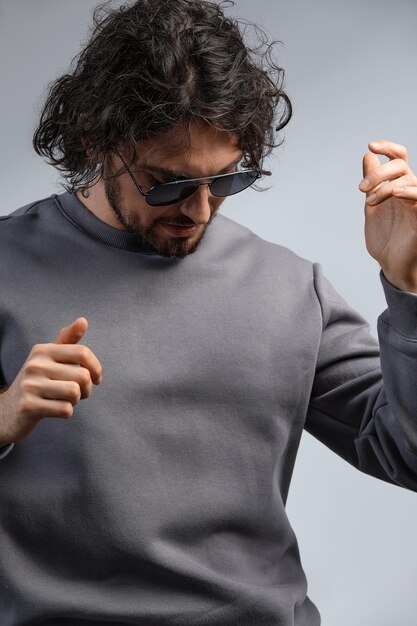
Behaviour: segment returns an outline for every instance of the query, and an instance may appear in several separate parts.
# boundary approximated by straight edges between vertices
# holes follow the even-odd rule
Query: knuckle
[[[66,403],[62,410],[62,415],[65,417],[69,417],[73,415],[73,407],[71,403]]]
[[[30,354],[40,354],[42,351],[42,345],[44,344],[34,344],[31,349]]]
[[[408,170],[408,166],[407,161],[400,157],[397,158],[393,159],[392,163],[404,170]]]
[[[78,355],[81,359],[86,360],[90,358],[91,354],[91,353],[90,349],[86,346],[81,344],[82,345],[78,345]]]
[[[31,415],[32,411],[32,404],[28,398],[26,397],[22,397],[18,403],[17,408],[17,413],[19,417],[28,417]]]
[[[33,346],[31,351],[33,355],[34,354],[44,354],[47,352],[49,344],[43,343],[38,343]]]
[[[398,186],[400,184],[403,186],[408,186],[413,184],[413,176],[410,174],[406,174],[392,181],[391,187],[394,188]]]
[[[25,365],[25,372],[28,374],[39,374],[42,369],[42,366],[40,361],[36,358],[31,358]]]
[[[79,401],[81,394],[80,387],[77,382],[74,382],[70,383],[69,395],[71,399],[71,401],[76,403]]]
[[[91,381],[91,379],[90,374],[88,370],[84,368],[80,368],[80,372],[78,374],[79,384],[84,385],[88,385]]]
[[[84,387],[83,387],[80,399],[85,399],[91,396],[91,387],[86,388]]]
[[[22,381],[22,390],[24,394],[28,395],[32,394],[36,394],[38,390],[38,384],[36,380],[32,378],[27,378]]]

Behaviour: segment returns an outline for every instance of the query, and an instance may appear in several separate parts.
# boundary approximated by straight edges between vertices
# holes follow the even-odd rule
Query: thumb
[[[376,154],[368,152],[363,158],[363,176],[366,177],[369,172],[380,166],[380,162],[378,157]]]
[[[82,338],[86,331],[88,327],[88,320],[84,317],[79,317],[74,320],[70,325],[62,328],[59,332],[54,342],[60,344],[73,344],[78,342]]]

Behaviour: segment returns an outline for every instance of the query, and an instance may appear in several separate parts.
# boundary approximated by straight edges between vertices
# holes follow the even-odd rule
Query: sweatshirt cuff
[[[4,458],[10,453],[14,446],[14,443],[9,443],[11,444],[7,444],[4,446],[0,447],[0,460]]]
[[[404,291],[398,288],[388,281],[381,268],[380,273],[380,278],[388,307],[380,316],[380,317],[398,332],[402,335],[412,339],[417,339],[417,293]]]

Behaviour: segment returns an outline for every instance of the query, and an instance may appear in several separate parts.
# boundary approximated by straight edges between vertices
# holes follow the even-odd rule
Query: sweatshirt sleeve
[[[0,447],[0,460],[4,458],[10,453],[14,446],[14,443],[10,443]]]
[[[378,318],[377,327],[379,343],[371,336],[368,322],[347,304],[323,275],[320,263],[313,263],[316,293],[322,309],[323,327],[314,380],[304,429],[360,471],[385,481],[417,492],[417,294],[400,290],[390,283],[380,269],[380,278],[388,307]]]

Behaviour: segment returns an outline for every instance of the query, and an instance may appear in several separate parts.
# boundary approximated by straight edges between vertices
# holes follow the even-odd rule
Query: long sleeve
[[[10,453],[14,446],[14,443],[10,443],[0,447],[0,460],[4,458]]]
[[[314,381],[305,426],[306,430],[332,450],[362,472],[413,491],[417,491],[417,396],[415,383],[417,378],[417,294],[399,290],[388,281],[381,270],[380,277],[388,307],[379,317],[377,326],[379,343],[371,336],[369,325],[363,317],[349,306],[323,275],[320,264],[314,263],[316,292],[322,308],[323,328]]]

